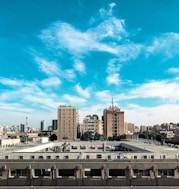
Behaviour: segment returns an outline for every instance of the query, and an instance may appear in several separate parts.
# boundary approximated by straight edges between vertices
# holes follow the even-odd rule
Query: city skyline
[[[125,122],[130,122],[136,125],[152,125],[167,122],[179,122],[178,116],[179,110],[179,50],[179,23],[178,19],[179,0],[119,0],[68,0],[64,1],[54,0],[0,0],[0,47],[1,51],[0,60],[0,124],[23,124],[28,116],[28,125],[39,128],[41,120],[45,120],[46,125],[51,125],[52,120],[57,118],[58,105],[65,104],[73,106],[79,109],[80,123],[86,115],[95,114],[101,117],[104,109],[110,107],[112,97],[115,105],[125,112]]]

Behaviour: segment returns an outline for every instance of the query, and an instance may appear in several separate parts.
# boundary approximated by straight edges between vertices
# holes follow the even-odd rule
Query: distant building
[[[58,132],[57,130],[58,140],[68,139],[69,140],[76,140],[77,138],[77,127],[79,123],[78,110],[75,108],[71,106],[64,105],[60,105],[58,108]]]
[[[134,129],[134,133],[139,133],[140,132],[140,128],[137,126],[135,126]]]
[[[135,127],[133,123],[129,123],[125,122],[125,134],[133,134],[134,133],[134,129]]]
[[[25,132],[25,125],[24,124],[20,124],[20,132]]]
[[[120,110],[117,106],[113,106],[113,104],[112,102],[112,107],[111,105],[108,109],[104,109],[103,113],[104,131],[104,136],[108,138],[108,137],[117,136],[124,134],[125,134],[124,123],[124,112]]]
[[[45,127],[45,121],[43,119],[40,123],[40,130],[43,131]]]
[[[94,135],[96,132],[102,135],[103,134],[102,121],[100,120],[99,119],[98,115],[94,114],[95,115],[89,115],[85,116],[85,118],[83,120],[83,124],[81,125],[82,129],[82,133],[89,131],[93,133]]]
[[[141,125],[140,128],[140,132],[148,131],[148,127],[143,125]]]
[[[58,120],[52,120],[52,128],[53,130],[57,130]]]

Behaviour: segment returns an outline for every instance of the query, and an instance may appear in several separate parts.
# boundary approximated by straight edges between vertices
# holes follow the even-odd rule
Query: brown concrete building
[[[113,103],[108,109],[104,109],[103,114],[104,130],[104,136],[108,138],[108,137],[117,136],[124,134],[125,134],[124,121],[124,112],[120,110],[117,106],[113,106]]]
[[[58,130],[57,134],[58,136],[58,140],[68,139],[69,140],[76,140],[77,138],[77,128],[79,120],[78,114],[78,110],[75,108],[71,106],[64,105],[60,105],[58,108]]]
[[[94,135],[96,132],[102,135],[103,134],[102,121],[100,120],[99,119],[98,115],[87,115],[83,120],[83,122],[81,126],[82,133],[89,131],[93,133]]]

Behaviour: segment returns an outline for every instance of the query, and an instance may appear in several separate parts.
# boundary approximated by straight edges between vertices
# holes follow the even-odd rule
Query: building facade
[[[60,105],[58,108],[58,130],[57,137],[58,135],[58,140],[64,140],[62,139],[71,140],[76,140],[77,138],[77,128],[79,120],[78,114],[78,110],[75,108],[71,106],[64,105]]]
[[[56,120],[52,120],[52,128],[53,130],[57,130],[58,121]]]
[[[108,109],[104,109],[103,114],[104,133],[104,135],[107,139],[109,137],[118,136],[124,134],[125,134],[124,121],[124,112],[120,110],[121,109],[116,106],[113,106],[113,103]]]
[[[87,115],[83,120],[82,129],[82,133],[84,133],[88,131],[93,133],[94,135],[96,132],[102,135],[103,133],[102,121],[100,120],[99,119],[98,115]]]
[[[133,123],[129,123],[125,122],[125,133],[128,134],[133,134],[134,132],[135,127]]]

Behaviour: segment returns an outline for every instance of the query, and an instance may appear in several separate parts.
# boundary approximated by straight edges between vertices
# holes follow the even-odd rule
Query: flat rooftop
[[[36,160],[40,157],[44,156],[44,159],[48,158],[55,159],[58,155],[60,159],[68,158],[69,159],[87,159],[85,158],[95,159],[101,157],[101,159],[106,159],[110,157],[112,159],[179,159],[179,150],[178,146],[168,146],[167,144],[161,145],[157,142],[153,141],[137,140],[128,140],[124,141],[63,141],[43,143],[36,143],[22,144],[18,146],[14,146],[3,148],[1,148],[0,155],[0,159],[8,158],[9,159],[18,159],[23,156],[24,159],[31,159],[33,155]],[[65,145],[67,152],[63,152],[62,149]],[[58,151],[53,150],[58,147]]]

